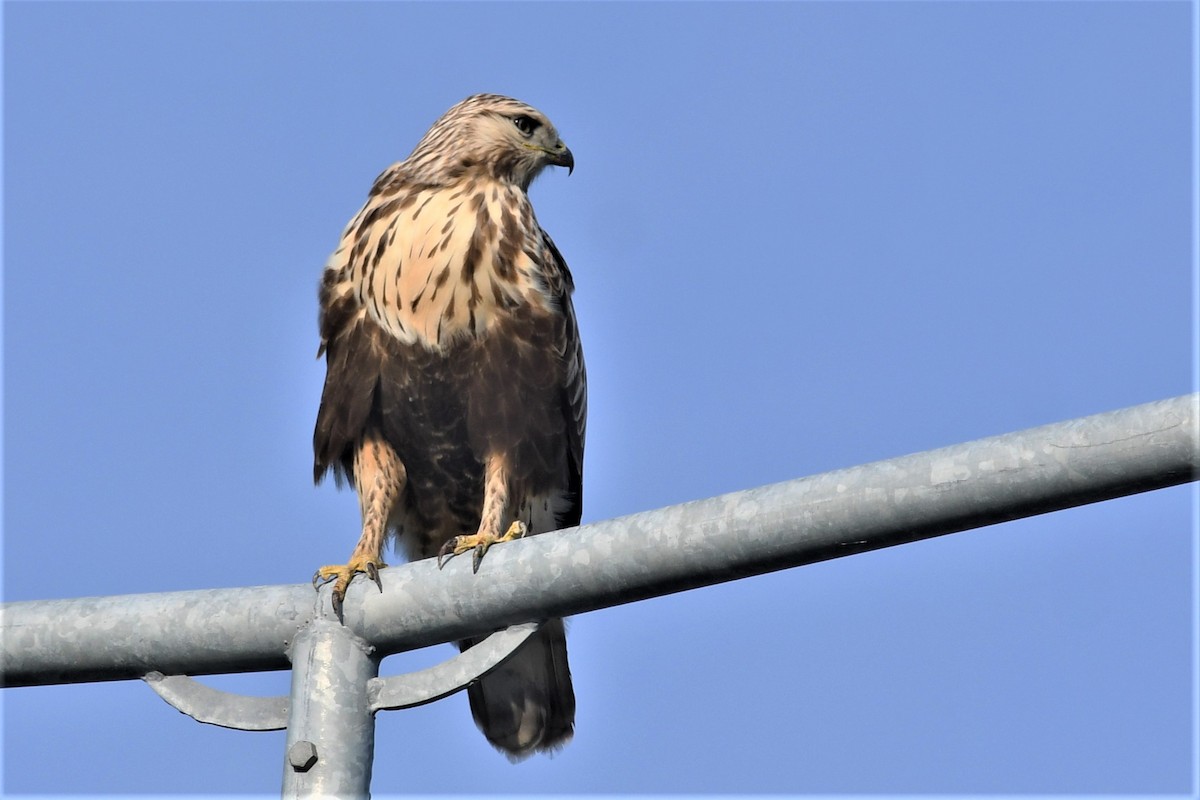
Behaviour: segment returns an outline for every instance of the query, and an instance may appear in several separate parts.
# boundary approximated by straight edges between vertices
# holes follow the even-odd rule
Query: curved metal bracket
[[[504,662],[540,627],[540,623],[525,623],[492,633],[480,643],[436,666],[403,675],[371,679],[368,688],[371,709],[375,711],[405,708],[432,702],[461,690]],[[149,672],[142,679],[171,706],[200,722],[233,729],[264,731],[286,729],[290,702],[288,696],[258,697],[235,694],[210,687],[184,675],[166,676],[158,672]]]
[[[287,728],[288,698],[284,696],[260,697],[241,695],[212,688],[187,676],[165,676],[156,671],[143,676],[144,681],[171,706],[200,722],[241,730],[280,730]]]
[[[541,623],[525,623],[492,633],[485,640],[452,658],[435,666],[403,675],[371,679],[368,689],[372,710],[388,710],[412,707],[435,701],[463,689],[504,662],[540,627]]]

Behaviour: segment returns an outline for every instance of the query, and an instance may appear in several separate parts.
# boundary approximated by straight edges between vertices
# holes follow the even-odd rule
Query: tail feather
[[[476,723],[490,742],[516,763],[536,752],[551,752],[566,744],[574,732],[575,699],[568,666],[564,623],[562,619],[553,619],[546,622],[513,656],[468,689],[471,710]],[[459,644],[464,650],[474,642],[464,642]]]

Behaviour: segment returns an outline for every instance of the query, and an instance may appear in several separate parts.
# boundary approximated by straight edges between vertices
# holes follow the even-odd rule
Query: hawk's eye
[[[519,115],[513,118],[513,123],[523,135],[528,136],[532,134],[537,128],[539,124],[537,121],[526,115]]]

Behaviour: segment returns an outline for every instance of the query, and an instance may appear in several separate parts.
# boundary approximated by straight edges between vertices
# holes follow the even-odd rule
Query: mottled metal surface
[[[187,676],[165,676],[156,671],[143,677],[147,684],[171,706],[200,722],[233,729],[263,731],[284,729],[287,723],[288,701],[287,696],[258,697],[229,693],[207,686]]]
[[[368,687],[378,672],[378,660],[372,647],[336,621],[318,618],[299,631],[291,648],[293,666],[283,770],[282,798],[368,798],[373,759],[374,735],[374,712],[369,703]],[[303,757],[305,768],[298,769],[295,762]]]
[[[455,657],[432,667],[402,675],[378,678],[372,681],[369,690],[372,708],[378,710],[406,708],[432,702],[462,689],[499,665],[516,651],[540,626],[536,623],[526,623],[493,633],[488,638]]]
[[[1200,463],[1196,394],[1078,419],[496,545],[473,575],[469,559],[454,559],[440,572],[431,559],[381,571],[383,591],[360,579],[350,586],[344,611],[346,629],[375,647],[377,656],[463,638],[537,619],[567,615],[1195,480]],[[15,603],[0,607],[0,683],[22,685],[137,678],[156,670],[165,674],[198,674],[288,668],[285,652],[301,627],[326,615],[330,598],[303,585]]]
[[[465,564],[448,565],[440,574],[428,560],[385,572],[383,593],[352,586],[345,621],[384,651],[428,645],[530,619],[562,616],[918,540],[1195,480],[1200,469],[1199,395],[1191,395],[878,462],[610,520],[493,547],[475,576]]]
[[[371,710],[394,710],[430,703],[461,690],[502,663],[540,627],[537,623],[526,623],[493,633],[486,639],[468,650],[432,667],[400,675],[372,679],[367,688]],[[279,730],[287,728],[289,705],[287,696],[258,697],[230,693],[207,686],[188,676],[165,676],[158,672],[152,672],[143,677],[146,683],[172,707],[200,722],[233,729],[253,731]]]
[[[151,672],[194,675],[286,669],[290,666],[285,652],[297,631],[309,620],[323,613],[311,584],[300,584],[7,603],[0,607],[0,684],[15,686],[110,680],[137,679]]]

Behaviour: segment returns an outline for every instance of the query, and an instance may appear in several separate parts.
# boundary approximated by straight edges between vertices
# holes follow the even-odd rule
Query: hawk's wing
[[[363,432],[378,390],[382,348],[381,329],[368,318],[354,293],[344,291],[344,270],[326,269],[320,291],[320,329],[321,343],[318,355],[326,355],[327,371],[314,433],[314,480],[318,482],[328,470],[332,470],[338,482],[348,481],[353,484],[353,447]],[[342,252],[340,248],[330,260],[337,259]]]
[[[574,287],[573,278],[565,261],[549,235],[543,229],[542,237],[548,251],[552,256],[564,281],[559,296],[565,323],[562,344],[565,369],[562,391],[563,412],[565,416],[569,467],[570,471],[568,488],[572,501],[559,520],[559,528],[579,526],[582,512],[582,479],[584,450],[586,434],[587,400],[587,379],[576,315],[571,297]]]

